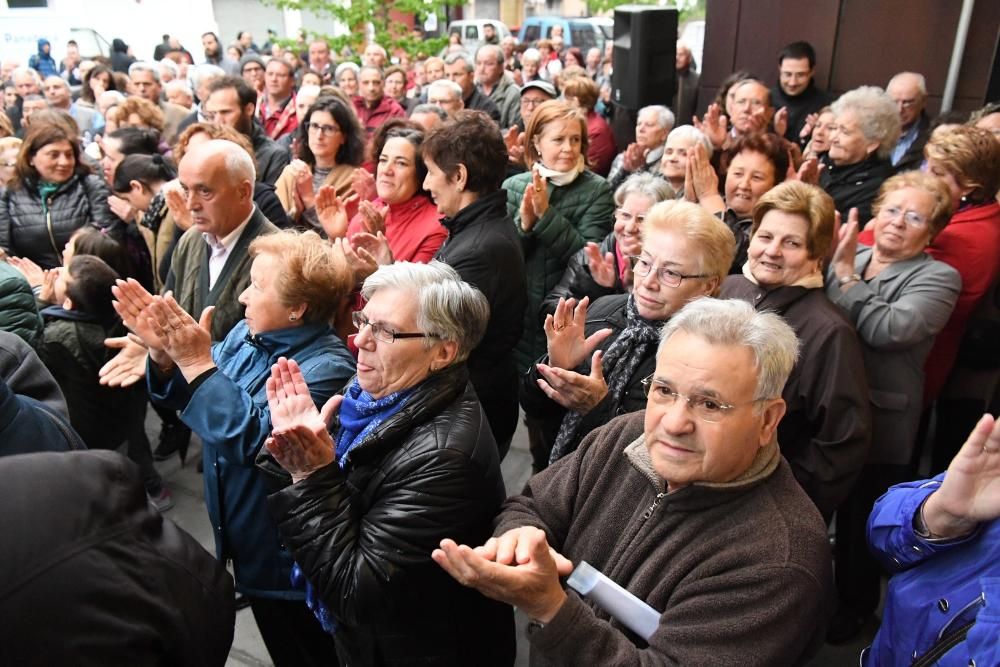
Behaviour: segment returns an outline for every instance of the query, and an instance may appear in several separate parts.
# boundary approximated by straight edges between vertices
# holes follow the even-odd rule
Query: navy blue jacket
[[[273,365],[282,356],[298,362],[318,408],[338,392],[355,372],[355,360],[327,324],[308,324],[251,336],[245,320],[236,325],[223,340],[212,347],[212,355],[218,370],[205,379],[200,378],[193,390],[178,371],[166,378],[153,368],[147,374],[150,397],[155,403],[182,411],[181,418],[203,441],[205,500],[215,536],[218,558],[233,559],[237,589],[253,596],[277,598],[304,598],[304,592],[293,590],[289,579],[292,562],[268,513],[265,488],[255,468],[255,459],[272,427],[264,386]]]

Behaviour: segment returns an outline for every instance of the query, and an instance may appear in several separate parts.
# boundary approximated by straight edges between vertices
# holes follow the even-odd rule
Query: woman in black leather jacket
[[[44,269],[60,266],[63,247],[75,230],[91,222],[101,227],[115,226],[115,219],[106,201],[110,193],[104,181],[83,163],[77,137],[66,126],[43,123],[30,126],[17,160],[15,183],[3,193],[0,203],[0,245],[8,254],[30,259]]]
[[[469,378],[465,360],[483,335],[489,313],[486,299],[447,265],[400,262],[380,268],[365,281],[362,293],[368,303],[353,317],[357,327],[358,375],[318,412],[295,362],[278,361],[267,384],[273,432],[257,462],[277,491],[268,497],[269,509],[285,543],[310,586],[313,610],[334,636],[341,665],[512,665],[515,655],[512,609],[459,584],[430,559],[441,540],[459,533],[465,544],[485,542],[505,494],[496,445]],[[327,421],[336,412],[337,423],[328,431]]]

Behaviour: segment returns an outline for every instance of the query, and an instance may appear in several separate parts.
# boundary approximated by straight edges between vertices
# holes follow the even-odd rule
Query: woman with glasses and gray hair
[[[783,392],[788,409],[778,428],[778,442],[798,481],[827,520],[847,496],[868,456],[871,416],[861,346],[851,324],[825,295],[822,268],[834,231],[834,201],[819,188],[797,181],[786,181],[762,195],[754,207],[747,260],[740,275],[730,275],[722,286],[721,297],[743,299],[753,304],[758,311],[769,310],[783,316],[796,331],[803,351]]]
[[[859,245],[857,212],[852,211],[843,229],[827,275],[826,292],[831,301],[841,307],[854,325],[861,341],[870,394],[872,415],[871,451],[853,492],[837,513],[836,576],[839,598],[838,612],[829,629],[830,640],[842,642],[855,635],[871,619],[880,599],[881,568],[868,551],[865,537],[866,523],[876,500],[891,486],[914,478],[913,460],[923,403],[924,365],[936,336],[948,322],[961,290],[959,272],[924,251],[948,222],[952,211],[950,192],[940,178],[910,170],[886,180],[874,205],[874,246]]]
[[[662,179],[650,173],[641,173],[630,176],[615,192],[614,199],[616,205],[613,230],[599,243],[589,242],[572,256],[560,281],[543,301],[539,316],[542,321],[547,314],[553,314],[560,299],[590,297],[591,302],[602,296],[625,292],[631,287],[633,279],[632,268],[627,258],[641,252],[640,228],[649,209],[659,202],[674,199],[674,194],[670,186]]]
[[[544,326],[548,353],[529,369],[522,383],[521,402],[526,414],[542,425],[549,451],[532,450],[535,471],[573,452],[586,434],[621,414],[643,409],[646,399],[640,382],[655,368],[655,355],[663,324],[689,301],[702,296],[715,296],[731,264],[736,244],[732,233],[724,223],[692,203],[669,201],[650,207],[642,224],[642,242],[628,258],[635,279],[626,293],[602,297],[590,305],[589,297],[560,299],[554,313],[546,316]]]
[[[511,665],[515,655],[512,609],[460,586],[433,562],[430,555],[443,538],[457,535],[467,544],[485,543],[505,495],[496,446],[470,380],[465,361],[485,332],[489,308],[484,296],[446,265],[435,261],[428,264],[401,262],[382,267],[366,279],[361,293],[368,302],[355,316],[359,371],[343,391],[318,411],[296,363],[279,361],[266,385],[274,427],[258,466],[278,487],[269,499],[269,508],[285,542],[313,588],[314,608],[329,628],[337,628],[334,637],[342,664],[409,664],[414,660],[444,664]]]

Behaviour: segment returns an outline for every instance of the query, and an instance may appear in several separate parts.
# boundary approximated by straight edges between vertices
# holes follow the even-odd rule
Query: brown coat
[[[285,167],[275,183],[275,192],[290,221],[300,224],[303,211],[297,210],[295,192],[295,174],[290,165]],[[352,194],[352,178],[356,167],[349,165],[336,165],[324,180],[323,185],[334,185],[338,197],[345,198]]]
[[[588,435],[577,451],[530,479],[522,494],[506,500],[494,534],[530,524],[545,529],[551,546],[575,563],[586,561],[663,614],[649,645],[573,592],[550,623],[529,632],[533,661],[570,665],[794,665],[804,663],[821,640],[832,584],[829,548],[824,523],[774,446],[763,449],[742,478],[726,484],[696,484],[665,494],[664,483],[652,468],[642,436],[644,411],[619,417]]]

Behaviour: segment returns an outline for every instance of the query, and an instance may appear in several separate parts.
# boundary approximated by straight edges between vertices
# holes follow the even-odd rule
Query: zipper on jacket
[[[58,264],[62,265],[62,253],[58,248],[54,236],[51,219],[51,206],[53,198],[50,194],[46,202],[46,225],[51,245],[56,255]]]
[[[645,511],[642,516],[643,520],[649,519],[656,508],[659,504],[663,497],[664,497],[668,494],[665,492],[659,492],[656,496],[653,502]]]

